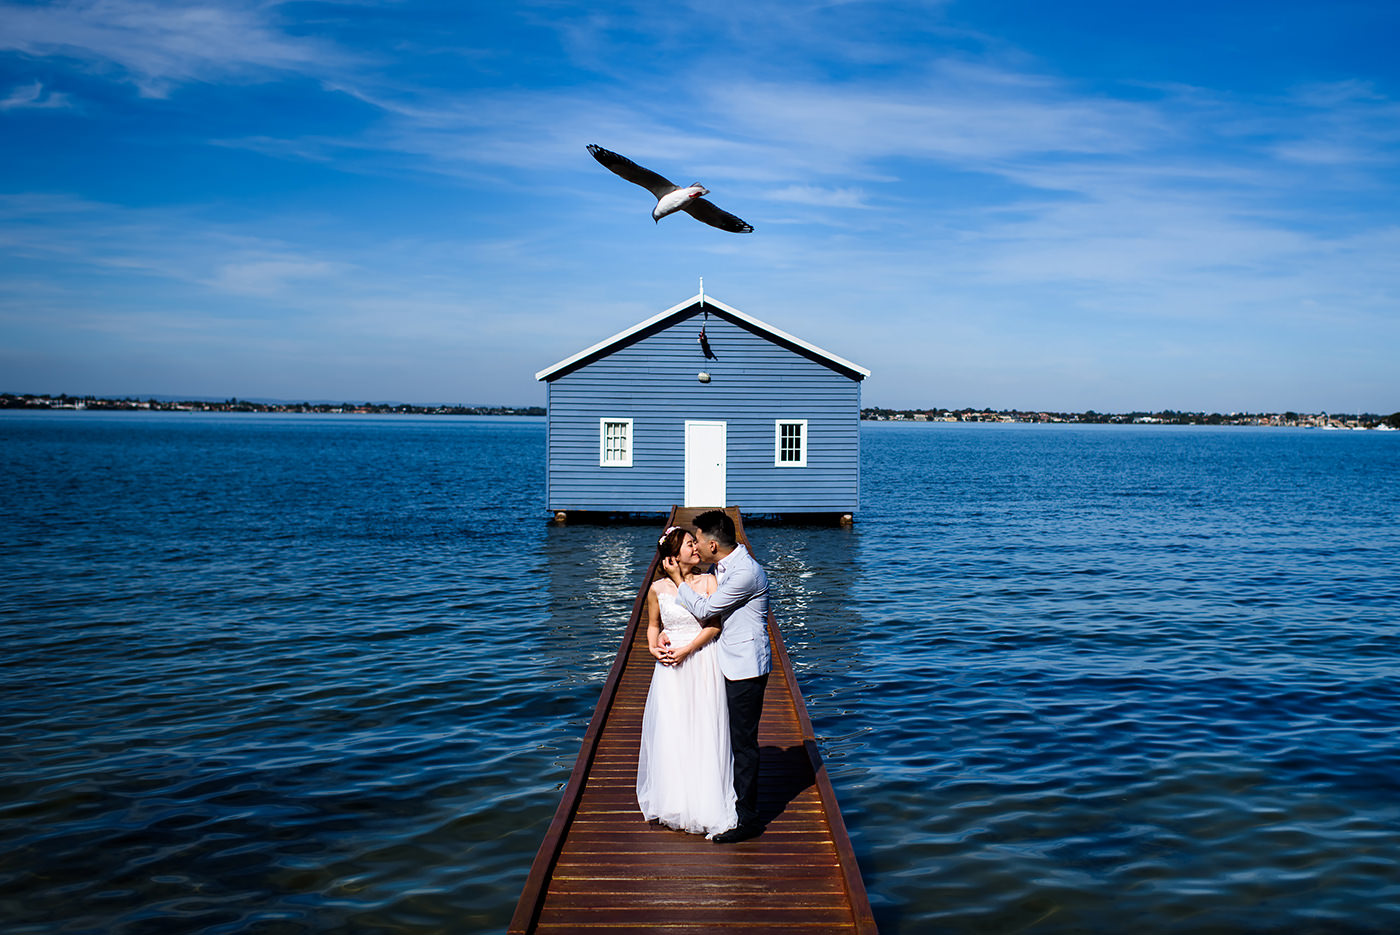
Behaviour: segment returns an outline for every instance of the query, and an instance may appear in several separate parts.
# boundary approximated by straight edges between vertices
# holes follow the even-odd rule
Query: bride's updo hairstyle
[[[686,535],[691,532],[688,528],[678,526],[670,526],[658,540],[658,550],[663,558],[677,556]]]
[[[689,528],[680,526],[671,526],[666,529],[658,540],[658,551],[661,558],[673,557],[677,556],[686,535],[693,534]],[[666,577],[658,561],[657,577]]]

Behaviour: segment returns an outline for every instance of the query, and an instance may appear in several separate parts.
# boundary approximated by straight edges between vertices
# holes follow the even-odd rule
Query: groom
[[[758,726],[771,662],[767,620],[769,607],[767,576],[745,547],[737,543],[734,521],[723,510],[710,510],[695,517],[697,548],[702,562],[716,562],[717,587],[713,594],[703,597],[682,581],[678,566],[673,561],[662,567],[678,587],[680,601],[698,620],[720,617],[721,631],[716,643],[727,696],[738,826],[713,838],[718,843],[736,843],[756,836],[764,830],[758,816]]]

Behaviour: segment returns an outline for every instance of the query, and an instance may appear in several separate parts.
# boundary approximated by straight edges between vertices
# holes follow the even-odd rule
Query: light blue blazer
[[[752,678],[769,672],[771,668],[771,652],[767,627],[769,607],[767,577],[742,543],[716,565],[717,587],[713,595],[701,596],[686,584],[679,586],[679,597],[684,606],[702,622],[715,617],[720,617],[721,632],[715,643],[719,656],[720,667],[725,678],[732,680]]]

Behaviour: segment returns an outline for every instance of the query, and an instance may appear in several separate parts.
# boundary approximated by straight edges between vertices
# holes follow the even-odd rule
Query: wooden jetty
[[[636,803],[635,784],[641,722],[654,664],[646,643],[645,597],[658,568],[654,559],[639,589],[625,635],[606,680],[561,801],[533,863],[508,930],[511,935],[533,933],[662,931],[676,935],[726,929],[748,933],[876,933],[876,928],[854,852],[816,744],[812,726],[781,635],[770,611],[769,626],[773,663],[760,724],[760,810],[768,823],[761,837],[726,846],[645,822]],[[673,508],[668,526],[691,521],[700,510]],[[741,540],[747,544],[738,508],[729,507]]]

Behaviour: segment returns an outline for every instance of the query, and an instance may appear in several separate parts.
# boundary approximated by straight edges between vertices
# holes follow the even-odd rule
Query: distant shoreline
[[[1384,416],[1372,413],[1301,413],[1290,411],[1271,413],[1213,413],[1166,410],[1155,412],[1100,413],[1092,410],[1081,413],[1011,410],[999,411],[964,409],[897,410],[870,408],[862,410],[862,419],[872,421],[1119,424],[1226,425],[1350,429],[1388,428],[1400,430],[1400,412]]]
[[[79,397],[63,394],[56,396],[7,394],[0,394],[0,409],[35,409],[129,411],[300,413],[406,414],[425,415],[463,415],[544,416],[547,411],[542,407],[470,406],[460,404],[446,405],[418,405],[394,403],[312,402],[291,403],[242,400],[233,397],[225,401],[122,398]]]
[[[1386,416],[1373,413],[1301,413],[1290,411],[1272,413],[1144,411],[1114,413],[1007,410],[892,409],[874,407],[861,409],[862,421],[1103,424],[1230,425],[1348,429],[1400,429],[1400,411]],[[234,398],[221,401],[126,397],[122,398],[0,393],[0,409],[44,410],[155,411],[439,415],[544,417],[547,413],[545,407],[434,405],[391,403],[253,401]]]

